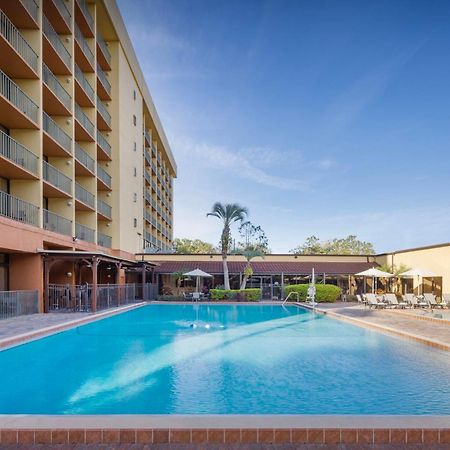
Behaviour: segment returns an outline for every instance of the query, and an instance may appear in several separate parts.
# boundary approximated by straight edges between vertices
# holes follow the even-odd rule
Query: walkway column
[[[43,283],[44,281],[43,292],[43,312],[48,314],[49,310],[49,281],[50,265],[48,260],[45,256],[44,259],[44,277]]]
[[[92,262],[92,311],[95,312],[97,311],[97,284],[98,260],[94,255]]]
[[[284,300],[285,297],[284,292],[284,272],[282,272],[281,275],[281,300]]]
[[[145,289],[146,279],[146,269],[145,264],[143,264],[141,269],[142,273],[142,300],[147,300],[146,295]]]

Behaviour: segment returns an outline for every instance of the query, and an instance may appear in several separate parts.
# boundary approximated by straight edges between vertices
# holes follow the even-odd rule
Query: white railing
[[[97,75],[106,91],[107,91],[108,95],[111,95],[111,86],[107,78],[105,73],[102,69],[98,63],[97,64]]]
[[[77,25],[75,23],[75,40],[77,41],[81,48],[84,54],[88,60],[90,64],[94,67],[94,56],[90,48],[81,31]]]
[[[67,25],[70,27],[71,21],[71,14],[69,10],[66,5],[66,2],[63,0],[53,0],[53,2]],[[43,0],[46,1],[50,1],[48,0]]]
[[[71,97],[63,87],[58,79],[44,63],[43,65],[43,81],[58,98],[70,112],[71,109]]]
[[[18,30],[9,19],[1,9],[0,12],[0,33],[30,66],[37,73],[38,63],[38,56],[31,47]]]
[[[94,90],[88,81],[79,67],[75,63],[75,79],[76,79],[93,103],[95,99],[95,95]]]
[[[78,104],[75,104],[75,116],[76,118],[91,137],[95,138],[95,129],[94,125],[87,116],[82,109]]]
[[[75,198],[78,200],[94,209],[95,209],[95,195],[90,192],[84,188],[78,183],[76,181],[75,186]]]
[[[88,227],[78,223],[75,223],[75,230],[76,238],[83,240],[88,242],[95,243],[95,230],[92,229]]]
[[[26,148],[24,146],[13,139],[1,130],[0,131],[0,155],[14,163],[20,166],[36,175],[38,174],[38,162],[39,158],[33,153]]]
[[[111,126],[111,116],[106,107],[100,98],[97,95],[97,108],[100,114],[105,121],[110,128]]]
[[[37,123],[38,115],[38,108],[37,104],[33,102],[29,96],[2,71],[0,69],[0,94],[4,97],[18,109],[29,118],[33,121]]]
[[[97,234],[97,244],[104,247],[111,248],[112,246],[112,237],[109,236],[99,232]]]
[[[100,147],[111,157],[112,152],[110,144],[108,142],[101,132],[97,130],[97,142]]]
[[[77,2],[89,26],[91,30],[94,30],[94,20],[90,12],[86,2],[85,0],[77,0]]]
[[[72,221],[56,214],[45,209],[43,211],[43,225],[44,229],[66,235],[72,236]]]
[[[99,45],[99,46],[109,65],[111,65],[111,55],[108,48],[107,47],[106,43],[101,35],[98,32],[97,37],[97,42]]]
[[[38,290],[22,290],[20,291],[0,291],[0,319],[5,319],[18,316],[38,313]]]
[[[110,188],[111,188],[111,177],[98,163],[97,165],[97,174],[98,178],[102,181]]]
[[[69,52],[64,45],[59,35],[54,29],[48,20],[44,15],[43,18],[43,30],[44,34],[54,48],[65,64],[66,66],[70,68],[71,61],[71,57]]]
[[[75,157],[77,161],[93,173],[95,172],[95,162],[93,158],[89,156],[87,152],[77,143],[75,143]]]
[[[37,226],[39,225],[39,208],[36,206],[30,203],[10,195],[0,190],[0,215],[19,222]]]
[[[112,207],[105,202],[100,199],[97,199],[97,209],[99,213],[108,218],[111,219],[112,215]]]
[[[25,8],[37,23],[38,21],[38,5],[35,0],[21,0],[19,1],[23,4]]]
[[[56,168],[47,162],[43,160],[43,179],[52,185],[56,187],[67,194],[71,195],[72,189],[72,180]]]
[[[72,154],[71,143],[72,145],[72,140],[70,137],[48,114],[44,112],[43,115],[43,130],[47,133],[57,142],[69,153]]]

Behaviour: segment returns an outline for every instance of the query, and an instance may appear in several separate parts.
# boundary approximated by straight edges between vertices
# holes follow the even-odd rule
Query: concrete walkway
[[[415,317],[414,314],[408,314],[401,310],[376,310],[353,303],[342,303],[326,304],[322,303],[318,305],[317,309],[327,313],[336,314],[346,318],[359,320],[365,322],[370,325],[398,331],[397,335],[404,333],[447,346],[450,350],[450,325],[444,321],[441,323],[437,320],[423,320],[420,316]]]

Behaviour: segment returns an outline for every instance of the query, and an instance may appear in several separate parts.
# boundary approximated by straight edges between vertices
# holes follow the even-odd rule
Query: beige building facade
[[[42,298],[44,273],[42,251],[62,251],[98,253],[119,260],[134,261],[135,255],[145,249],[164,251],[171,248],[173,233],[173,183],[177,169],[174,158],[116,3],[112,0],[0,0],[0,291],[27,289],[37,289]],[[83,282],[82,270],[66,268],[76,261],[55,263],[49,275],[51,281]]]

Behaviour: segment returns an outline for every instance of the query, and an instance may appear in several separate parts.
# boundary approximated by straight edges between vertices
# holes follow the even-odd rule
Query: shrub
[[[316,302],[334,302],[338,299],[342,292],[340,288],[334,285],[328,284],[316,284],[316,294],[315,298]],[[288,296],[290,292],[297,292],[299,295],[299,301],[306,301],[307,299],[308,284],[300,284],[296,285],[289,285],[285,287],[285,295]],[[297,300],[296,296],[292,295],[289,300],[293,301]]]
[[[226,300],[249,301],[259,301],[261,296],[261,289],[254,288],[256,289],[233,290],[215,289],[210,289],[211,300]]]

